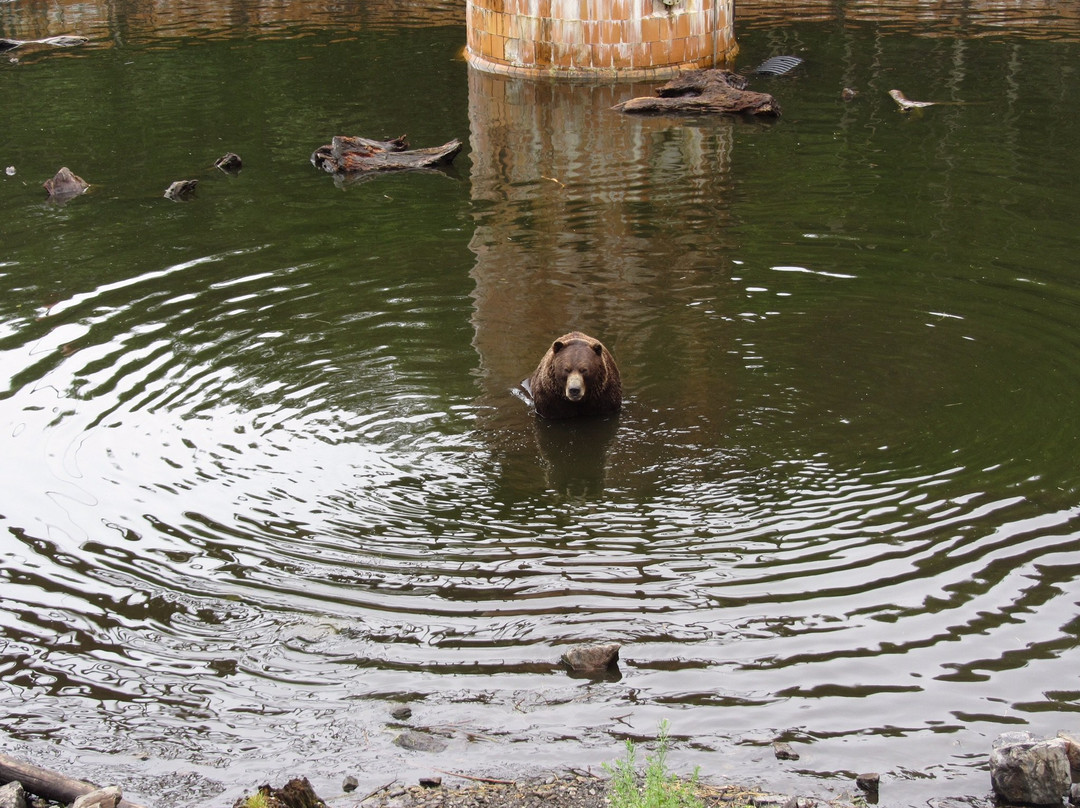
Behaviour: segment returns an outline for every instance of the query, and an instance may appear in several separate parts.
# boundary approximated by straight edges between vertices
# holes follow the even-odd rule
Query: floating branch
[[[410,150],[404,136],[388,141],[378,141],[361,137],[335,136],[330,144],[319,147],[311,156],[311,161],[314,166],[332,174],[352,174],[364,172],[401,170],[436,167],[450,164],[462,148],[462,143],[455,139],[441,146]]]
[[[738,114],[776,117],[780,116],[780,108],[772,95],[746,90],[747,80],[741,75],[723,70],[711,69],[692,71],[682,74],[657,89],[655,97],[638,97],[616,105],[613,110],[631,114]]]

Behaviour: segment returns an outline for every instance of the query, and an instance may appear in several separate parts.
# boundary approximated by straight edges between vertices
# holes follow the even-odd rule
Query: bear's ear
[[[598,356],[602,356],[604,348],[602,344],[598,342],[592,346],[594,351]]]
[[[556,340],[552,345],[552,352],[557,354],[560,351],[566,346],[561,340]]]

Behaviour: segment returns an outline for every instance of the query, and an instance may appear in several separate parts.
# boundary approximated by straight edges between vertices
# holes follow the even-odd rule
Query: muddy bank
[[[262,787],[262,794],[272,808],[319,808],[323,806],[364,806],[368,808],[540,808],[551,804],[562,808],[609,808],[611,792],[611,779],[594,773],[570,768],[559,772],[513,780],[504,780],[447,772],[443,776],[422,779],[422,784],[409,785],[393,780],[370,792],[347,791],[339,796],[315,795],[306,780],[294,780],[281,789]],[[758,808],[814,808],[819,805],[845,808],[866,803],[851,796],[828,800],[777,794],[746,786],[732,785],[720,787],[708,784],[698,784],[697,795],[706,808],[728,808],[734,806],[754,806]],[[233,808],[245,808],[245,798],[234,803]],[[353,785],[346,780],[345,789]]]

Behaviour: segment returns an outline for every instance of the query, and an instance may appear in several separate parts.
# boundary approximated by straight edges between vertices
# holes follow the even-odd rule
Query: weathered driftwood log
[[[633,114],[711,114],[720,113],[753,115],[777,117],[781,114],[779,105],[772,95],[748,90],[746,78],[728,71],[712,69],[686,72],[657,89],[655,97],[637,97],[621,103],[612,108],[617,111]]]
[[[66,804],[72,803],[81,796],[96,791],[98,787],[86,782],[70,778],[51,770],[20,761],[0,753],[0,782],[19,781],[26,791],[48,799]],[[118,803],[117,808],[143,808],[142,806],[123,799]]]
[[[404,136],[388,141],[380,141],[359,137],[335,136],[331,143],[320,147],[311,156],[311,162],[316,167],[335,174],[429,168],[450,164],[462,148],[462,143],[455,139],[441,146],[410,150]]]
[[[0,52],[17,48],[26,45],[36,44],[59,47],[71,47],[84,44],[89,41],[87,37],[77,36],[56,36],[42,39],[32,40],[18,40],[14,39],[0,38]]]

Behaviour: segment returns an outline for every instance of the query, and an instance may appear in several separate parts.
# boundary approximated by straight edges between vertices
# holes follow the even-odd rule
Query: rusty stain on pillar
[[[544,77],[664,78],[684,70],[728,65],[739,50],[734,35],[734,0],[467,0],[467,37],[466,58],[476,69],[515,76]]]

